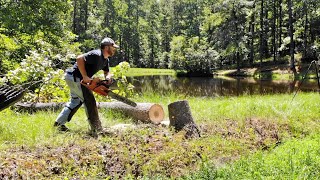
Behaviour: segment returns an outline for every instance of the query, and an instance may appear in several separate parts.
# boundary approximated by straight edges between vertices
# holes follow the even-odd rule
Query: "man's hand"
[[[114,81],[112,79],[113,74],[109,73],[111,72],[105,71],[104,72],[105,79],[109,85],[110,84]]]
[[[82,80],[84,84],[85,83],[90,83],[93,79],[87,76],[84,76]]]
[[[109,77],[105,77],[107,78],[104,80],[106,80],[108,84],[112,84],[113,80],[110,76],[110,79]]]

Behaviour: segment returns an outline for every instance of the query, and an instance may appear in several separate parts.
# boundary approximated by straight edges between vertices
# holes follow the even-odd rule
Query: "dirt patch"
[[[173,133],[168,128],[152,126],[150,127],[145,126],[117,134],[112,137],[102,137],[97,139],[93,138],[83,137],[87,140],[82,139],[74,143],[63,145],[63,147],[56,147],[48,145],[44,147],[29,148],[24,146],[17,148],[10,149],[0,152],[0,179],[45,179],[69,177],[73,177],[73,179],[89,179],[93,178],[104,179],[109,177],[119,179],[121,179],[129,175],[136,177],[140,177],[146,174],[160,174],[166,176],[179,176],[185,172],[185,170],[199,162],[199,152],[188,144],[187,140]]]
[[[265,120],[256,118],[248,118],[242,122],[229,119],[226,120],[225,123],[210,125],[201,125],[201,129],[204,134],[216,134],[226,139],[238,139],[245,142],[247,144],[249,144],[251,149],[261,149],[266,150],[273,146],[281,143],[282,137],[283,132],[290,132],[289,124],[279,124],[275,122],[269,120]]]
[[[118,179],[122,179],[128,176],[135,178],[141,177],[147,175],[151,177],[158,175],[175,178],[188,173],[197,169],[202,161],[207,159],[218,164],[233,161],[243,154],[242,150],[252,151],[259,149],[267,149],[281,143],[282,136],[282,132],[290,130],[288,125],[280,125],[274,122],[260,119],[251,118],[242,122],[231,120],[227,120],[223,123],[209,124],[204,124],[200,125],[202,137],[195,139],[185,139],[183,132],[175,133],[166,127],[154,126],[143,126],[123,132],[116,133],[111,137],[105,137],[96,139],[85,137],[59,147],[52,145],[32,148],[24,146],[7,150],[0,152],[0,179],[61,179],[68,177],[74,179],[103,179],[107,178]],[[233,149],[233,144],[243,147],[243,149]],[[229,142],[235,143],[230,145],[224,143]]]

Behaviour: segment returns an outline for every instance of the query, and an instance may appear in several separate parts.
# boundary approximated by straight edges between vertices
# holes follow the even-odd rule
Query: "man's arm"
[[[89,77],[88,77],[85,67],[85,60],[83,55],[79,55],[81,56],[78,56],[76,60],[78,67],[79,70],[83,78],[83,82],[85,83],[89,83],[92,79]]]

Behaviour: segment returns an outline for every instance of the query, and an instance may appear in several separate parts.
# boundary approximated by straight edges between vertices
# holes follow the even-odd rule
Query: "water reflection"
[[[185,95],[190,96],[207,96],[211,97],[220,96],[237,96],[245,94],[251,95],[256,94],[267,94],[286,93],[290,93],[295,92],[297,88],[300,81],[268,80],[258,80],[251,78],[200,78],[202,77],[187,78],[185,77],[181,78],[170,76],[143,76],[139,77],[129,77],[128,79],[135,87],[135,91],[139,93],[152,92],[157,92],[163,94],[174,92]],[[301,91],[317,91],[317,81],[304,81],[301,87]]]

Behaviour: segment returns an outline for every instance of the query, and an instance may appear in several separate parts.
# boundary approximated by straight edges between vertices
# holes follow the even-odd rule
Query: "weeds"
[[[64,178],[87,179],[168,179],[172,178],[193,179],[243,179],[266,178],[277,179],[282,177],[289,178],[313,178],[319,176],[319,161],[320,151],[317,145],[320,138],[315,134],[319,133],[319,95],[315,93],[300,93],[291,104],[292,95],[255,96],[208,98],[183,97],[172,93],[167,96],[148,95],[141,97],[140,101],[161,103],[167,113],[166,105],[182,98],[187,98],[191,108],[193,117],[200,128],[203,137],[189,140],[184,139],[183,132],[175,133],[166,127],[151,125],[137,124],[135,128],[124,131],[120,131],[111,136],[94,139],[87,135],[88,127],[84,110],[80,110],[67,125],[72,131],[67,133],[59,133],[52,126],[58,112],[40,112],[33,114],[17,113],[9,109],[1,112],[0,131],[0,179],[10,178],[39,179],[60,179]],[[120,123],[132,123],[131,119],[119,113],[115,113],[109,110],[100,110],[100,116],[104,126],[110,126]]]

